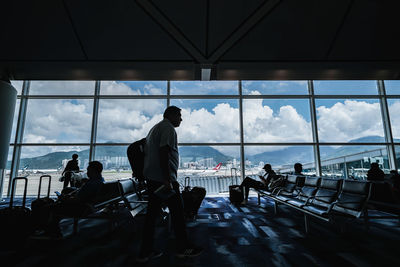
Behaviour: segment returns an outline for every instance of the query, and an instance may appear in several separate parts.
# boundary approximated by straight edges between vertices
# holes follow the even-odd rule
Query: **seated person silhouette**
[[[72,177],[72,172],[80,172],[78,160],[78,156],[77,154],[73,154],[72,156],[72,160],[69,160],[62,174],[63,178],[64,176],[64,181],[63,188],[69,187],[68,186],[68,184],[71,184],[71,186],[75,186],[72,181],[71,179]]]
[[[371,166],[367,173],[367,180],[370,181],[384,181],[384,172],[379,168],[379,164],[375,162],[370,164],[372,165]]]
[[[243,188],[245,194],[243,202],[240,204],[247,204],[248,200],[249,190],[250,188],[259,189],[267,189],[267,187],[269,183],[276,175],[276,174],[272,169],[271,165],[269,164],[265,164],[263,168],[265,172],[264,174],[260,175],[258,175],[261,181],[258,181],[249,177],[246,177],[243,181],[241,185],[240,185],[243,192]]]
[[[93,206],[104,183],[104,179],[102,176],[103,165],[97,161],[93,161],[88,164],[87,171],[88,181],[80,188],[67,194],[62,194],[56,202],[48,208],[50,222],[46,231],[48,235],[53,238],[60,238],[62,235],[59,226],[60,219],[67,216],[81,216],[89,213],[93,211]]]
[[[303,175],[302,173],[303,167],[302,169],[302,164],[300,163],[295,163],[294,166],[294,173],[292,174],[297,175]]]

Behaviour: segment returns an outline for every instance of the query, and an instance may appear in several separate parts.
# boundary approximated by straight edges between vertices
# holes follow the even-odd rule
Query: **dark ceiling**
[[[400,79],[400,30],[399,1],[377,0],[242,0],[63,0],[10,0],[2,3],[0,55],[0,72],[14,79],[102,79],[145,80],[176,79],[188,80],[209,78],[218,80],[241,79]],[[201,74],[201,69],[211,69],[211,77]]]

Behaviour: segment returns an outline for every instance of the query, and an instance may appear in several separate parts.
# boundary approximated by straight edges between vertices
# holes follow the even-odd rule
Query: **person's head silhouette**
[[[87,176],[90,178],[88,179],[96,178],[100,178],[103,168],[103,164],[98,161],[91,161],[88,166],[87,169]]]
[[[174,127],[179,127],[182,120],[181,113],[181,109],[175,106],[168,106],[164,112],[163,117],[171,122]]]
[[[295,173],[301,173],[303,169],[302,168],[302,164],[300,163],[295,163],[294,166]]]
[[[77,160],[78,158],[78,154],[73,154],[72,157],[73,160]]]

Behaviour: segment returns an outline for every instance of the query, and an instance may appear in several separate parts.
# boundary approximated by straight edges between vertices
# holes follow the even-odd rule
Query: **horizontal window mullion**
[[[33,99],[93,99],[94,97],[94,95],[30,95],[28,96],[24,96],[24,98]]]
[[[314,98],[319,99],[378,99],[382,96],[378,95],[314,95]]]
[[[25,146],[90,146],[90,143],[20,143],[18,144],[15,145]],[[12,144],[14,145],[16,144]]]

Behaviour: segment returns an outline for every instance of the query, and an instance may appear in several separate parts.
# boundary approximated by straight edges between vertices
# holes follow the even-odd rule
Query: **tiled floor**
[[[348,221],[345,233],[340,233],[338,224],[332,225],[312,220],[310,233],[306,235],[304,231],[303,217],[295,211],[285,207],[279,208],[279,214],[274,216],[272,203],[264,200],[261,206],[257,205],[256,198],[251,198],[248,205],[240,207],[232,206],[226,197],[213,197],[204,199],[197,221],[188,223],[188,230],[192,240],[205,248],[205,252],[197,258],[180,260],[173,255],[175,249],[173,235],[167,231],[166,227],[161,225],[157,229],[157,237],[156,246],[166,252],[161,258],[149,262],[146,266],[292,266],[400,266],[400,229],[399,222],[395,220],[386,220],[372,223],[371,229],[367,232],[361,221]],[[109,233],[104,222],[94,220],[81,222],[78,236],[68,237],[63,241],[29,240],[20,251],[13,253],[0,253],[1,267],[7,259],[12,261],[18,266],[136,266],[134,259],[137,254],[143,220],[143,216],[139,216],[133,221],[129,219],[129,213],[122,211],[118,214],[119,227]],[[71,221],[62,221],[63,234],[69,235],[72,229]]]

